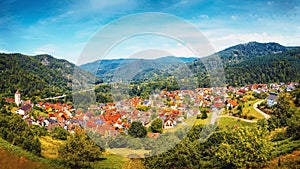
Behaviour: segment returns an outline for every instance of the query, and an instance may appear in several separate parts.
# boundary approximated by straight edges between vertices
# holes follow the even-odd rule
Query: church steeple
[[[15,102],[17,106],[19,106],[21,102],[20,93],[18,89],[15,94]]]

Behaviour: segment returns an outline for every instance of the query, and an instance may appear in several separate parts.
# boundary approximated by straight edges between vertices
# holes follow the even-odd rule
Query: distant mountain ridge
[[[164,69],[170,66],[182,63],[187,63],[197,59],[198,58],[192,57],[185,57],[165,56],[167,57],[163,57],[155,59],[140,59],[136,58],[120,59],[104,60],[100,60],[82,65],[79,67],[87,71],[92,73],[107,82],[108,79],[111,79],[116,72],[114,71],[122,71],[122,68],[125,69],[129,67],[138,66],[139,68],[142,64],[141,68],[145,68],[145,72],[148,73],[152,71],[150,70]]]
[[[92,73],[97,76],[101,78],[106,82],[110,82],[112,78],[120,73],[122,74],[118,76],[126,76],[124,72],[128,72],[128,70],[137,65],[138,68],[143,70],[139,72],[135,79],[148,79],[154,76],[154,74],[165,74],[167,69],[176,69],[177,65],[181,63],[186,63],[193,72],[197,74],[203,72],[205,68],[202,62],[211,57],[211,56],[200,58],[177,58],[173,56],[168,56],[160,58],[151,60],[141,59],[124,59],[106,60],[98,61],[82,65],[79,67]],[[247,60],[254,58],[262,57],[267,55],[280,53],[289,51],[288,50],[296,49],[299,47],[286,47],[277,43],[273,42],[266,43],[252,42],[243,44],[239,44],[225,49],[214,54],[219,57],[222,61],[224,66],[235,64]],[[129,70],[132,72],[135,70]]]

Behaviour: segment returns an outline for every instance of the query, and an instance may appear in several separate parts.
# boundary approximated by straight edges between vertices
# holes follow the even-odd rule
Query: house
[[[227,108],[231,107],[232,108],[236,107],[238,105],[236,101],[232,100],[228,100],[226,101],[227,103]]]
[[[30,104],[26,104],[26,105],[21,106],[21,108],[16,111],[16,113],[23,116],[28,114],[32,109],[32,106]]]
[[[176,121],[175,121],[170,118],[166,118],[164,121],[164,125],[163,123],[165,129],[173,128],[176,124]]]
[[[277,95],[279,94],[275,93],[271,92],[273,93],[269,93],[269,96],[267,98],[267,103],[269,106],[273,106],[273,105],[277,104],[276,99],[277,99]]]

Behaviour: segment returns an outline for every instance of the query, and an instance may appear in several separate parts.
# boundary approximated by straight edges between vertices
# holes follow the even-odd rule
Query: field
[[[257,123],[252,123],[248,122],[238,119],[230,117],[220,117],[222,118],[218,119],[218,126],[222,128],[229,127],[234,127],[235,125],[239,127],[250,126],[250,127],[255,125]]]
[[[43,136],[45,137],[41,137],[40,139],[42,150],[42,156],[50,158],[57,158],[58,156],[58,151],[59,147],[63,145],[64,143],[64,141],[60,140],[53,139],[52,137],[48,136]]]
[[[116,155],[121,155],[119,156],[127,157],[132,154],[136,154],[142,157],[144,157],[144,154],[149,153],[150,153],[150,150],[145,150],[141,149],[135,150],[128,148],[116,148],[112,149],[106,149],[106,151],[112,153]]]
[[[251,116],[251,115],[255,117],[255,119],[260,119],[264,118],[264,116],[256,111],[253,107],[254,103],[259,102],[257,101],[261,101],[259,99],[255,100],[246,102],[244,106],[245,106],[243,109],[243,113],[245,113],[249,115],[247,116]]]
[[[94,168],[117,169],[123,169],[127,162],[128,164],[129,159],[121,156],[108,153],[105,152],[103,155],[103,160],[98,161],[93,163],[92,165]]]
[[[127,159],[128,162],[128,159],[118,155],[112,154],[108,152],[104,152],[102,156],[102,160],[95,162],[91,165],[95,168],[117,168],[115,169],[123,168],[123,166]],[[58,156],[58,148],[64,144],[64,141],[54,139],[48,136],[44,136],[46,137],[41,137],[40,139],[42,146],[42,154],[44,157],[51,158],[57,158]],[[116,150],[114,151],[119,152],[121,151],[124,155],[126,152],[126,150]]]

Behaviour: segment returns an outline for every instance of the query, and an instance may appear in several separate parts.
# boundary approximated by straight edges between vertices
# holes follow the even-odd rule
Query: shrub
[[[54,127],[51,132],[51,136],[54,138],[62,140],[67,140],[67,138],[69,134],[69,132],[61,127]]]

